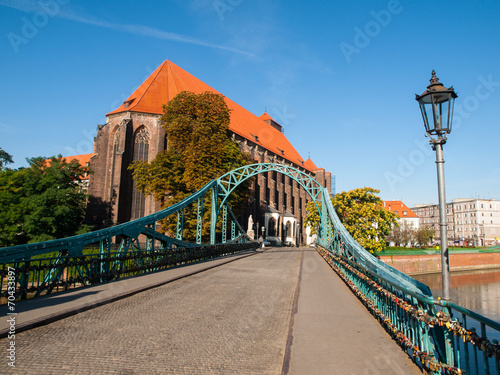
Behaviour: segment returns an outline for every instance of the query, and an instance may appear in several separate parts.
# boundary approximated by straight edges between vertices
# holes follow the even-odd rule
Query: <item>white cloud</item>
[[[93,17],[76,14],[67,9],[60,8],[58,12],[53,16],[81,23],[137,35],[140,35],[153,38],[197,45],[209,48],[218,49],[254,57],[253,54],[239,49],[207,42],[190,36],[161,30],[142,25],[126,24],[117,24]],[[32,0],[0,0],[0,5],[12,8],[29,13],[37,12],[42,10],[39,2]]]

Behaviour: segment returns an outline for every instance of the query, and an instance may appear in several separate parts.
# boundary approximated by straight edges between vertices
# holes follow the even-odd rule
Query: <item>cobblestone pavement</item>
[[[9,339],[0,340],[0,373],[35,374],[119,374],[124,375],[147,374],[280,374],[284,355],[292,307],[299,271],[301,251],[297,249],[274,249],[221,266],[65,319],[46,326],[30,330],[16,335],[16,369],[8,369],[6,355]]]

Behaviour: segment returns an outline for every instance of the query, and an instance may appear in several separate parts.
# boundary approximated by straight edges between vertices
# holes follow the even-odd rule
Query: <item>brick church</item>
[[[109,224],[118,224],[154,213],[160,209],[159,203],[150,196],[146,197],[137,190],[128,167],[134,160],[145,160],[152,161],[159,152],[166,148],[165,132],[158,121],[163,113],[162,106],[183,91],[190,91],[198,94],[207,91],[219,93],[208,85],[171,62],[167,60],[160,65],[130,96],[120,107],[106,115],[106,125],[98,125],[90,167],[94,173],[90,175],[89,194],[93,197],[89,209],[99,221],[109,220]],[[286,176],[275,173],[259,174],[252,184],[253,192],[246,211],[239,219],[245,230],[251,214],[254,224],[253,230],[257,237],[264,232],[265,237],[273,243],[287,242],[298,245],[306,241],[306,233],[302,228],[306,211],[305,207],[310,198],[296,183]],[[261,163],[268,162],[284,164],[295,167],[313,177],[323,186],[331,190],[331,174],[316,166],[310,158],[304,160],[284,135],[282,127],[265,112],[259,118],[225,96],[225,101],[231,112],[230,130],[233,138],[243,151],[250,153],[255,161]],[[107,211],[108,218],[98,216]],[[108,207],[108,211],[102,210],[104,206]]]

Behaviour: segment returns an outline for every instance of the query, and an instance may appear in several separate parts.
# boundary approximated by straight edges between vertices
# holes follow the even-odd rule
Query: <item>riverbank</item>
[[[420,254],[410,255],[406,254],[404,255],[385,255],[379,256],[380,260],[389,265],[409,275],[421,275],[426,274],[441,273],[441,254]],[[492,269],[500,269],[500,253],[469,252],[465,253],[450,252],[450,272]]]

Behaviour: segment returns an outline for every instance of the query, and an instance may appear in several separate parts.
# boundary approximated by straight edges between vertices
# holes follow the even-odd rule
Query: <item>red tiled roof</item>
[[[417,215],[401,201],[384,201],[383,205],[386,210],[393,212],[398,211],[398,215],[402,218],[418,218],[418,215]],[[403,215],[403,211],[407,211],[407,215]]]
[[[76,159],[78,162],[82,167],[86,167],[90,164],[90,160],[93,154],[89,153],[90,154],[83,154],[63,157],[62,159],[67,162],[70,162]],[[83,180],[88,180],[90,175],[86,174],[87,175],[81,178]],[[46,159],[45,162],[48,167],[49,163],[50,159]]]
[[[86,167],[90,162],[90,160],[93,154],[91,153],[87,154],[85,154],[70,156],[64,157],[62,158],[68,162],[69,162],[75,159],[77,160],[82,167]]]
[[[119,108],[106,115],[110,115],[127,111],[158,114],[163,114],[162,105],[167,103],[179,93],[183,91],[189,91],[199,94],[206,91],[220,93],[186,71],[171,62],[166,60],[149,76]],[[304,164],[303,159],[287,139],[284,134],[230,99],[224,96],[227,105],[231,111],[231,121],[229,129],[233,132],[298,165],[313,171]]]
[[[319,169],[315,164],[309,157],[305,162],[304,165],[307,169],[314,171]]]
[[[274,121],[270,115],[266,112],[265,112],[260,116],[259,117],[260,119],[264,121],[269,120]]]

